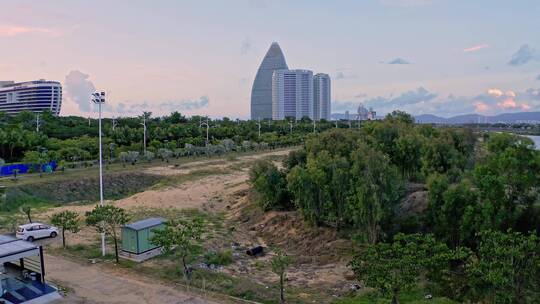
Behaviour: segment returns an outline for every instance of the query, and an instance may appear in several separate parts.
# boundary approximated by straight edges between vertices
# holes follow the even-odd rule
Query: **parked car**
[[[26,240],[31,242],[36,239],[49,237],[54,238],[58,235],[58,228],[56,227],[40,223],[29,223],[31,224],[20,225],[17,230],[16,234],[16,238]]]

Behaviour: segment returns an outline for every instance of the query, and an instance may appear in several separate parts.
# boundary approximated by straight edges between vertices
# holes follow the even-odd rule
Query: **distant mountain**
[[[417,123],[436,124],[457,124],[480,123],[540,123],[540,112],[519,112],[517,113],[505,113],[493,116],[488,116],[476,114],[468,114],[445,118],[430,114],[424,114],[415,117]]]

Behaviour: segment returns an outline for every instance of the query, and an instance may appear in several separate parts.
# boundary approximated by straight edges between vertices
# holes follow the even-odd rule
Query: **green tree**
[[[118,247],[119,234],[118,229],[129,221],[129,217],[124,209],[111,205],[106,205],[102,206],[98,205],[91,211],[86,213],[86,223],[87,225],[95,227],[99,233],[104,233],[112,238],[114,242],[115,252],[115,258],[117,263],[119,262]]]
[[[289,203],[289,195],[286,182],[285,174],[278,170],[278,169],[275,165],[268,161],[257,161],[250,170],[250,181],[259,196],[258,201],[263,210],[278,209],[284,209],[288,207]]]
[[[482,220],[477,231],[490,230],[490,229],[504,231],[510,228],[526,233],[534,227],[540,227],[538,208],[534,206],[538,201],[538,185],[540,185],[540,153],[527,142],[517,141],[516,143],[507,145],[503,150],[502,144],[496,143],[496,152],[490,152],[482,163],[476,166],[473,172],[475,185],[478,189],[481,205],[477,212],[482,214]],[[491,141],[500,138],[496,136],[490,139],[489,146]]]
[[[23,162],[36,166],[40,177],[42,176],[42,169],[43,165],[49,161],[48,156],[46,152],[30,151],[26,151],[23,160]]]
[[[185,219],[177,219],[167,221],[164,229],[155,230],[153,235],[150,240],[154,244],[158,246],[162,246],[166,253],[176,253],[180,258],[182,263],[184,275],[188,280],[190,278],[191,272],[187,263],[187,258],[191,256],[197,250],[197,246],[201,240],[204,232],[204,222],[201,218],[196,218],[191,220]]]
[[[385,243],[371,244],[366,246],[363,251],[354,256],[349,265],[351,267],[358,279],[363,281],[366,286],[374,288],[385,295],[389,295],[392,299],[392,303],[399,303],[399,296],[400,292],[409,290],[417,286],[420,279],[420,275],[428,268],[435,272],[439,273],[443,271],[447,268],[452,255],[451,251],[443,244],[436,241],[432,235],[410,234],[412,235],[397,234],[392,243]]]
[[[374,149],[362,144],[354,152],[352,157],[353,161],[351,171],[353,188],[348,200],[347,209],[348,214],[353,226],[358,229],[364,234],[363,239],[371,244],[375,244],[384,233],[383,226],[389,223],[393,216],[395,207],[398,203],[401,195],[402,181],[399,176],[399,174],[386,155]]]
[[[429,178],[428,187],[429,191],[428,198],[428,208],[426,213],[428,228],[435,234],[437,238],[444,241],[453,248],[461,247],[464,241],[466,245],[473,245],[475,228],[473,223],[469,220],[469,214],[470,210],[477,210],[478,200],[478,195],[470,181],[465,179],[456,184],[450,185],[447,177],[443,175],[435,175]]]
[[[284,286],[286,277],[286,273],[287,269],[292,261],[291,257],[286,255],[282,250],[276,250],[276,254],[272,257],[270,262],[272,271],[279,277],[280,302],[281,304],[285,303]]]
[[[410,178],[415,176],[419,172],[421,167],[422,143],[421,138],[414,133],[410,133],[398,138],[395,143],[396,149],[395,158],[395,162],[401,170],[402,176],[405,178]]]
[[[32,207],[30,205],[26,204],[25,204],[20,207],[20,211],[24,214],[25,214],[30,224],[31,223],[32,223],[31,213],[32,211]]]
[[[66,247],[65,232],[66,230],[72,233],[76,233],[80,231],[80,226],[79,217],[78,213],[71,211],[63,211],[55,213],[51,216],[51,223],[57,227],[61,228],[62,232],[62,244],[64,248]]]
[[[476,290],[488,303],[537,303],[540,299],[540,256],[540,240],[535,234],[525,235],[518,232],[509,231],[505,233],[496,231],[488,231],[478,234],[481,240],[477,253],[477,259],[468,270]]]

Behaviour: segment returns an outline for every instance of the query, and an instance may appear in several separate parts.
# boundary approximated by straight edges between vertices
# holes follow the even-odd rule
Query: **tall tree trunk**
[[[398,289],[396,288],[393,289],[392,298],[392,304],[399,304],[398,295]]]
[[[281,273],[280,276],[280,303],[283,304],[285,303],[284,290],[284,273]]]
[[[184,255],[182,255],[182,262],[184,270],[184,276],[188,279],[190,279],[190,274],[186,261],[186,256]]]
[[[118,241],[116,236],[116,232],[114,228],[112,229],[113,231],[113,235],[115,250],[115,255],[116,263],[119,263],[119,259],[118,250],[117,241]]]

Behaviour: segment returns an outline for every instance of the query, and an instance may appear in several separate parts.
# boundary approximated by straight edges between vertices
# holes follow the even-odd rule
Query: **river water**
[[[538,150],[540,150],[540,136],[526,136],[530,138],[534,141],[537,151]]]

